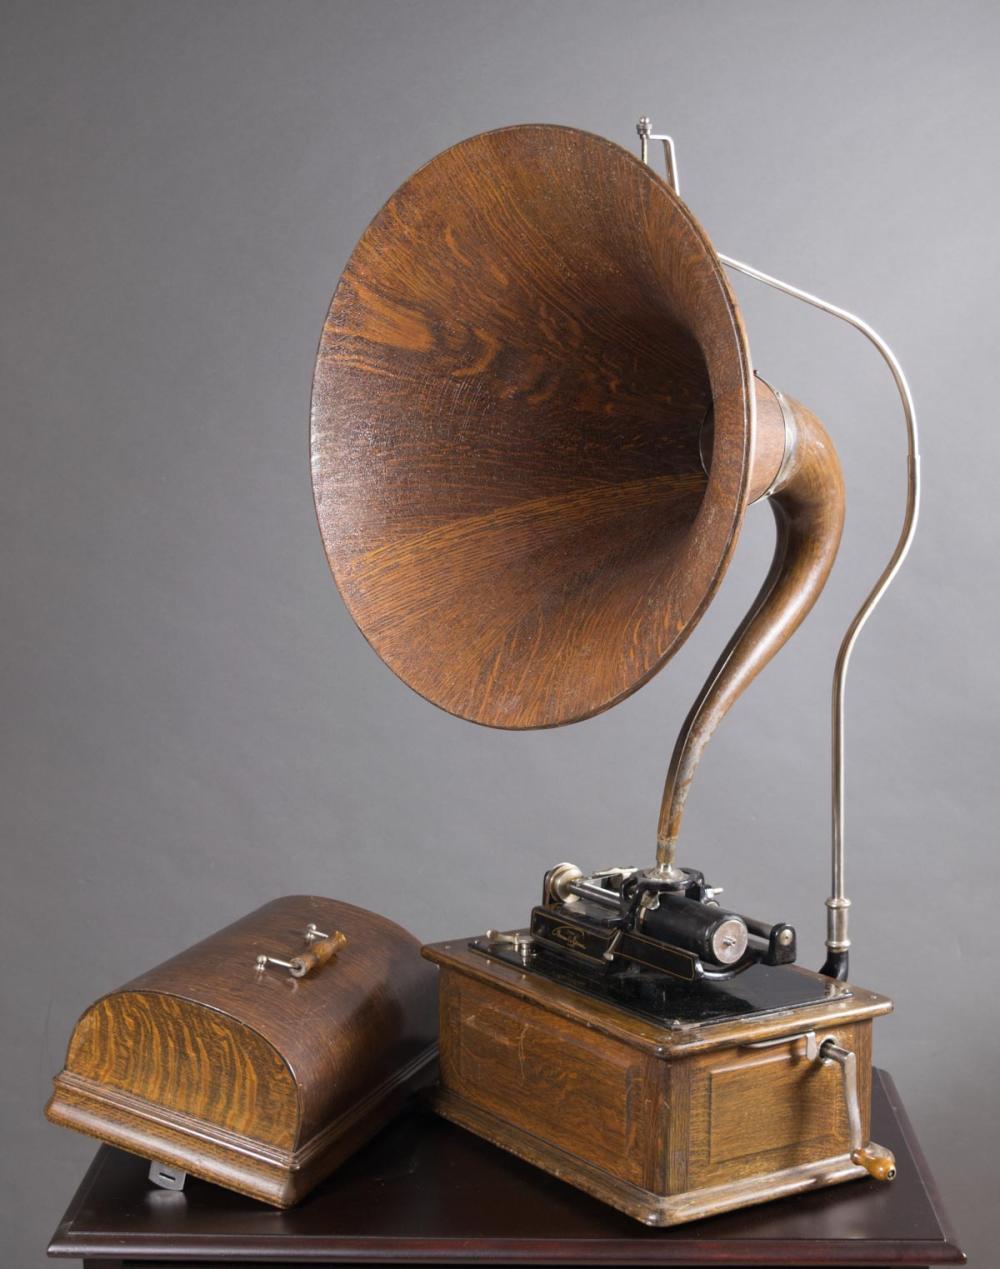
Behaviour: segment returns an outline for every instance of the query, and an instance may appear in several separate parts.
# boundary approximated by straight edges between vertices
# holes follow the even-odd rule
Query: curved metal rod
[[[827,901],[827,965],[840,965],[846,976],[846,954],[850,944],[848,933],[848,911],[850,902],[845,893],[845,849],[844,842],[845,802],[844,779],[845,755],[845,692],[850,656],[860,633],[875,607],[899,570],[908,552],[917,526],[920,500],[920,477],[918,435],[915,408],[907,380],[892,350],[871,326],[855,315],[814,295],[734,259],[720,254],[719,259],[728,267],[844,321],[864,335],[876,348],[890,369],[901,400],[908,440],[908,472],[907,501],[900,535],[888,563],[849,625],[838,652],[833,679],[832,705],[832,895]]]

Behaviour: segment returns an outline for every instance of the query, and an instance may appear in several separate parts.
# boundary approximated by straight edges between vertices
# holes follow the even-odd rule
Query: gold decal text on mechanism
[[[554,928],[551,932],[551,937],[559,940],[569,947],[576,950],[585,950],[586,944],[583,935],[574,927],[565,925]]]

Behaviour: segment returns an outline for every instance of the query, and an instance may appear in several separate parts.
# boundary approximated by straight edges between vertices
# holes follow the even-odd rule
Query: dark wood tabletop
[[[873,1135],[897,1154],[898,1176],[894,1182],[856,1181],[670,1229],[649,1229],[475,1137],[421,1110],[398,1119],[295,1209],[283,1212],[191,1178],[183,1192],[162,1191],[148,1184],[146,1161],[102,1146],[52,1240],[49,1255],[82,1258],[87,1265],[181,1263],[188,1265],[398,1263],[761,1265],[959,1265],[965,1258],[949,1227],[927,1167],[889,1075],[876,1070],[873,1093]]]

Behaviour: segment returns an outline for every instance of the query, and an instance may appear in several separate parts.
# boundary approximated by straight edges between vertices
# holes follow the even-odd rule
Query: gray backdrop
[[[381,909],[427,940],[521,922],[552,862],[649,861],[665,761],[686,706],[766,569],[773,532],[767,510],[752,511],[726,583],[702,626],[660,677],[612,712],[580,726],[526,735],[481,730],[435,711],[392,677],[356,632],[329,578],[311,506],[306,440],[310,373],[328,298],[355,240],[381,203],[415,166],[464,135],[518,121],[563,121],[634,146],[634,119],[645,111],[677,138],[684,195],[719,247],[862,313],[892,341],[911,378],[923,424],[926,490],[923,524],[910,562],[858,646],[849,696],[849,833],[855,979],[895,998],[897,1014],[877,1025],[876,1060],[893,1072],[975,1263],[985,1264],[997,1193],[995,727],[997,238],[998,9],[994,4],[415,0],[411,2],[15,3],[3,3],[0,379],[3,396],[3,1182],[10,1263],[33,1265],[94,1149],[88,1140],[45,1124],[41,1111],[76,1016],[97,996],[273,896],[305,890]],[[824,417],[844,456],[850,506],[842,557],[812,618],[739,705],[710,747],[689,803],[684,856],[724,883],[734,906],[798,924],[806,964],[820,963],[827,874],[829,677],[840,632],[891,548],[903,508],[902,428],[889,376],[859,335],[743,280],[739,284],[757,367]]]

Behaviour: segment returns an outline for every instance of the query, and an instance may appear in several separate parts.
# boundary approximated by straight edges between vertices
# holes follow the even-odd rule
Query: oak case
[[[855,1051],[864,1138],[869,1134],[871,1071],[871,1019],[893,1007],[887,998],[852,986],[850,996],[764,1018],[667,1029],[480,954],[459,941],[426,947],[423,954],[441,967],[440,1087],[435,1104],[442,1115],[649,1225],[671,1225],[866,1174],[852,1160],[839,1072],[806,1057],[802,1034],[810,1030]],[[784,972],[821,979],[806,969],[786,966]]]

